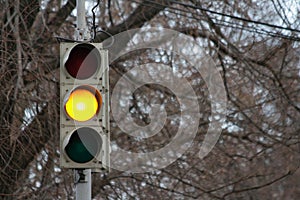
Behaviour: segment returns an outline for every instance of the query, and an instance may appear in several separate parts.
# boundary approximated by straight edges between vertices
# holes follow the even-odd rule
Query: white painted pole
[[[75,181],[76,193],[76,200],[91,200],[92,193],[91,188],[91,181],[92,183],[91,176],[91,169],[87,169],[83,170],[75,170],[75,175],[76,183]]]
[[[85,10],[86,12],[85,5],[85,0],[78,0],[76,1],[77,5],[77,24],[76,39],[80,41],[89,40],[91,39],[91,37],[86,25],[86,21]]]
[[[75,170],[75,178],[76,196],[76,200],[91,200],[91,193],[92,195],[91,188],[91,181],[92,183],[91,176],[91,169],[86,169],[84,170]],[[77,6],[77,29],[75,37],[76,37],[76,40],[81,41],[90,40],[90,35],[86,25],[85,6],[85,0],[76,0]]]

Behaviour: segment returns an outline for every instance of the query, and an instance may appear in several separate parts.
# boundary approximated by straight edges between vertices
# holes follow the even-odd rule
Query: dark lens
[[[94,158],[96,157],[102,146],[102,140],[99,134],[93,129],[85,127],[81,128],[80,128],[73,132],[67,145],[65,148],[65,151],[69,158],[73,161],[79,163],[85,163],[90,161]]]
[[[90,78],[91,77],[95,74],[98,68],[98,65],[100,68],[100,55],[98,51],[93,45],[89,44],[77,44],[71,51],[67,60],[65,64],[66,71],[74,78],[81,79],[81,80]]]

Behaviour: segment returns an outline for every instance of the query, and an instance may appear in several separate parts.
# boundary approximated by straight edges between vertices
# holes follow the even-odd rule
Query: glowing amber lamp
[[[81,122],[89,120],[95,116],[98,112],[98,111],[101,106],[101,99],[97,98],[99,95],[96,93],[93,94],[90,90],[84,88],[80,88],[72,91],[67,100],[65,104],[65,109],[67,114],[73,119],[77,121],[81,121]]]

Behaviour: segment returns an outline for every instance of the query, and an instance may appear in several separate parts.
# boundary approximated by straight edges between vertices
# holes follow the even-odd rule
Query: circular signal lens
[[[95,89],[91,87],[79,87],[72,91],[71,92],[67,97],[65,105],[65,110],[68,116],[73,119],[80,122],[87,121],[94,117],[98,112],[101,107],[102,101],[100,93]]]
[[[74,131],[71,135],[67,144],[64,149],[68,157],[74,162],[80,163],[84,163],[88,162],[92,160],[96,157],[102,147],[102,141],[101,137],[97,131],[91,128],[86,127],[82,127]]]
[[[79,44],[72,48],[66,62],[65,63],[65,68],[68,73],[74,78],[82,80],[87,79],[91,77],[95,74],[97,70],[100,65],[100,54],[96,47],[94,45],[88,44]]]

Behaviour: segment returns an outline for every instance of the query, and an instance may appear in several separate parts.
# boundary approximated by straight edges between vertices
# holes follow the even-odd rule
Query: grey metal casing
[[[95,74],[90,78],[83,80],[76,79],[69,75],[65,69],[64,65],[68,57],[71,50],[77,45],[82,43],[75,43],[61,43],[60,46],[60,166],[64,168],[70,168],[95,169],[95,171],[102,170],[109,170],[110,164],[110,123],[109,114],[110,110],[109,105],[109,68],[108,51],[103,49],[101,43],[87,43],[94,46],[100,53],[100,66]],[[66,94],[81,85],[88,85],[93,87],[100,91],[102,98],[102,107],[101,107],[98,115],[91,119],[85,122],[80,122],[70,119],[65,112],[64,103]],[[102,149],[92,161],[85,163],[77,163],[70,160],[64,151],[64,148],[71,133],[81,127],[90,127],[97,131],[102,139]]]

